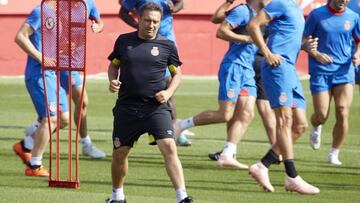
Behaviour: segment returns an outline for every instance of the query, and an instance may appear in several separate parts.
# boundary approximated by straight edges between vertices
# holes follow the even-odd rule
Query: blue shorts
[[[295,108],[299,108],[306,109],[306,102],[301,84],[298,77],[296,72],[296,68],[291,64],[285,61],[282,62],[279,66],[274,68],[267,64],[263,60],[262,69],[262,74],[263,82],[268,99],[272,108],[276,108],[284,106]]]
[[[81,87],[83,84],[83,82],[80,76],[80,72],[76,71],[72,71],[71,73],[72,79],[71,77],[72,83],[72,88],[74,88]],[[61,85],[66,91],[67,94],[69,90],[69,85],[68,87],[69,81],[69,76],[68,71],[61,71],[60,76],[61,74],[61,80],[60,78],[61,84]]]
[[[312,94],[328,91],[340,85],[349,84],[354,84],[355,78],[354,70],[351,67],[351,70],[347,73],[336,74],[336,73],[332,75],[316,74],[311,74],[310,81],[310,89]]]
[[[41,74],[28,79],[25,81],[27,89],[33,102],[39,118],[43,118],[47,116],[45,97],[43,80]],[[51,117],[56,115],[57,107],[56,80],[56,76],[54,72],[50,74],[46,75],[45,79],[46,81],[46,88],[48,100],[49,109]],[[59,92],[60,100],[60,112],[69,112],[67,98],[65,90],[60,86],[60,94]]]
[[[243,68],[240,64],[232,63],[221,63],[218,75],[219,85],[218,100],[223,101],[230,101],[236,103],[239,96],[250,96],[257,97],[256,83],[254,78],[255,74],[254,70],[249,68]]]

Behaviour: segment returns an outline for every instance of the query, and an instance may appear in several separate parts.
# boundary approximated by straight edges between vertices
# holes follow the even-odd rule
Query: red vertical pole
[[[72,181],[72,117],[73,116],[69,115],[69,129],[68,134],[69,132],[68,157],[68,181]],[[71,9],[71,5],[72,1],[68,1],[68,27],[69,25],[68,34],[69,43],[68,52],[68,65],[71,69],[72,67],[72,49],[71,26],[71,13],[72,13]],[[69,105],[69,114],[73,113],[72,112],[72,71],[73,70],[69,69],[68,74],[69,81],[68,82],[68,87],[69,93],[68,91]]]

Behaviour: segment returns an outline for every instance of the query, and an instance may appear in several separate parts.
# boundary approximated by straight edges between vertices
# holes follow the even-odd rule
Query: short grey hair
[[[147,3],[145,3],[140,9],[139,16],[142,17],[144,12],[144,11],[148,10],[149,11],[156,11],[160,12],[161,16],[163,16],[163,10],[161,6],[155,3],[151,2]]]

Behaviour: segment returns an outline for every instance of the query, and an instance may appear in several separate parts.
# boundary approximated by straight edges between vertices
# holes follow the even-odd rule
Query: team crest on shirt
[[[49,104],[49,111],[53,113],[54,112],[56,112],[56,105],[54,103],[50,103],[52,104]]]
[[[279,99],[280,103],[285,103],[288,99],[285,92],[281,92],[280,97],[279,95]]]
[[[346,20],[344,24],[345,31],[346,30],[350,30],[351,26],[350,22],[347,20]]]
[[[235,95],[234,89],[229,89],[227,93],[228,98],[233,98]]]
[[[115,148],[119,148],[121,145],[121,143],[118,137],[116,137],[113,142],[113,144]]]
[[[159,50],[158,47],[154,46],[155,47],[152,47],[151,51],[151,55],[156,56],[160,55],[159,54]]]
[[[46,18],[45,22],[45,26],[48,30],[52,30],[55,26],[55,22],[54,18],[50,17]]]

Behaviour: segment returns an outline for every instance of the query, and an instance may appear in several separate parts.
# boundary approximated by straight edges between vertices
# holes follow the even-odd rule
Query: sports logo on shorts
[[[344,24],[345,31],[346,30],[350,30],[351,26],[350,22],[347,20],[346,20]]]
[[[50,104],[49,105],[49,110],[51,113],[55,113],[56,111],[56,104],[52,103]]]
[[[288,99],[285,92],[281,92],[280,97],[279,95],[279,99],[280,103],[285,103]]]
[[[227,97],[229,98],[233,98],[235,95],[234,89],[229,89],[227,93]]]
[[[169,135],[173,135],[173,131],[171,130],[167,130],[167,134]]]
[[[48,30],[52,30],[55,26],[55,22],[54,18],[50,17],[46,18],[45,22],[45,26]]]
[[[160,55],[159,54],[159,50],[158,47],[154,46],[155,47],[152,47],[151,51],[151,55],[156,56]]]
[[[115,148],[119,148],[121,145],[121,143],[118,137],[117,137],[113,140],[113,144]]]

